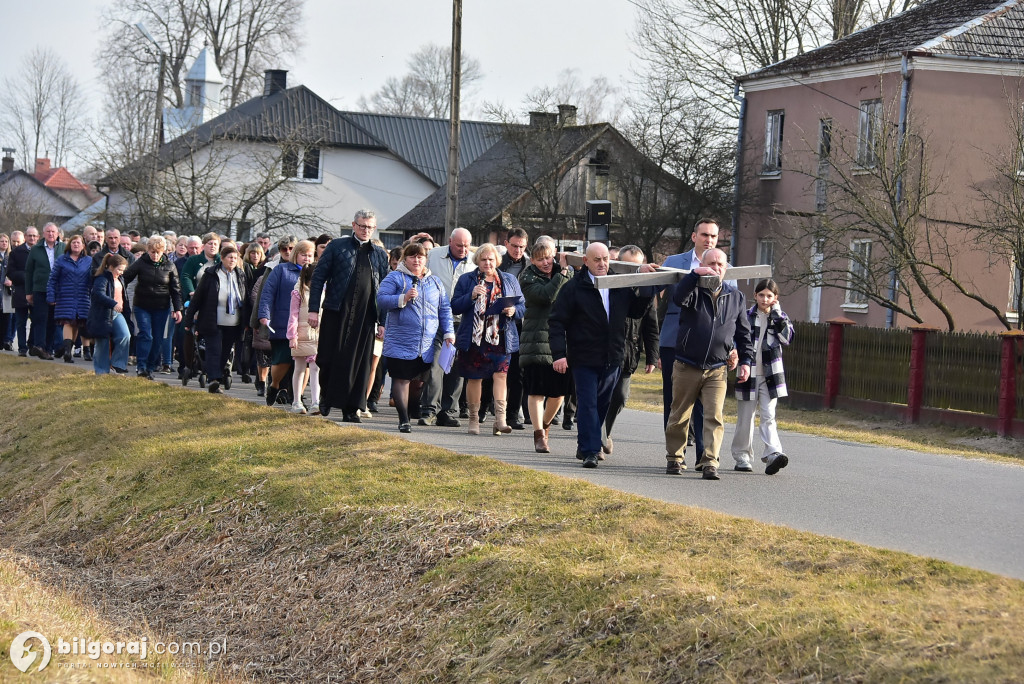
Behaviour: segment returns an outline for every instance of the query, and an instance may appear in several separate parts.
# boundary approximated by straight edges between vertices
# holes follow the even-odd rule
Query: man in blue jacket
[[[732,284],[721,280],[727,268],[726,254],[719,249],[708,249],[702,257],[701,266],[691,271],[672,290],[672,300],[679,308],[679,326],[675,349],[672,377],[673,402],[666,430],[667,474],[679,474],[686,468],[683,459],[691,413],[698,398],[704,406],[704,436],[703,479],[718,480],[719,454],[724,434],[723,408],[727,390],[730,351],[735,349],[739,358],[737,377],[740,383],[748,379],[754,356],[744,294]],[[702,285],[701,277],[709,277]]]

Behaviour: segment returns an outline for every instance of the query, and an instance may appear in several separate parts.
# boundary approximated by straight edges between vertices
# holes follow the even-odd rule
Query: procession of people
[[[378,401],[396,407],[398,431],[408,433],[418,426],[462,428],[477,436],[488,412],[494,416],[489,433],[499,437],[531,426],[535,453],[551,452],[550,427],[573,400],[577,430],[575,457],[590,469],[613,454],[612,428],[628,397],[632,374],[661,370],[664,382],[666,475],[685,472],[687,445],[695,445],[693,465],[705,480],[719,480],[728,376],[735,370],[738,417],[731,449],[736,472],[753,472],[755,415],[766,474],[773,475],[789,464],[775,428],[775,402],[787,394],[781,349],[793,340],[793,327],[780,305],[778,285],[769,278],[756,282],[752,307],[734,281],[726,280],[727,255],[716,247],[720,226],[712,219],[699,219],[692,231],[693,250],[666,258],[664,267],[679,269],[679,281],[669,285],[598,286],[617,264],[643,275],[659,271],[636,244],[611,250],[601,242],[590,243],[575,269],[550,236],[539,236],[531,251],[522,228],[509,229],[502,246],[487,242],[473,248],[471,232],[458,228],[444,246],[425,233],[412,237],[390,255],[374,237],[377,223],[373,210],[356,211],[349,236],[282,237],[274,248],[267,234],[241,245],[213,233],[199,237],[167,233],[125,241],[116,229],[98,232],[62,236],[54,224],[1,235],[4,345],[10,351],[17,336],[19,355],[73,362],[83,348],[98,374],[126,375],[131,363],[143,379],[170,372],[175,359],[183,385],[199,372],[211,393],[223,393],[237,373],[270,405],[285,404],[295,413],[327,416],[337,408],[344,422],[359,423],[379,412]],[[384,375],[390,376],[390,398],[379,397]]]

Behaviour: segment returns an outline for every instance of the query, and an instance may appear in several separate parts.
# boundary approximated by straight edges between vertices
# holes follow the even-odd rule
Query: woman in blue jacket
[[[274,405],[281,387],[281,381],[286,377],[292,362],[291,351],[287,337],[287,327],[290,313],[291,295],[303,266],[313,262],[315,251],[314,242],[307,240],[303,240],[296,244],[291,255],[291,261],[278,264],[268,275],[262,289],[258,306],[259,325],[268,327],[271,346],[271,368],[266,391],[266,402],[268,406]]]
[[[91,303],[86,328],[96,341],[96,348],[93,357],[94,370],[97,375],[108,374],[112,368],[120,375],[125,376],[129,353],[130,332],[126,321],[130,311],[123,275],[128,260],[118,254],[107,253],[103,258],[99,266],[93,273],[95,277],[91,289]]]
[[[377,297],[378,310],[387,314],[382,355],[387,361],[388,371],[392,378],[392,394],[399,417],[399,431],[405,433],[411,432],[408,410],[410,383],[429,369],[433,361],[433,342],[438,330],[442,330],[446,345],[451,346],[455,340],[449,299],[440,280],[426,269],[427,251],[421,243],[411,243],[404,248],[401,263],[381,283]]]
[[[86,254],[84,239],[79,235],[74,235],[68,239],[64,253],[55,259],[47,284],[47,302],[54,307],[54,319],[56,323],[63,325],[63,358],[66,363],[73,363],[72,352],[75,340],[80,330],[84,331],[90,308],[92,277],[92,259]]]
[[[521,321],[525,312],[525,305],[517,278],[497,270],[501,258],[494,244],[486,243],[478,248],[473,258],[479,270],[462,275],[456,284],[451,301],[452,314],[462,316],[456,339],[456,345],[459,351],[458,365],[460,374],[466,379],[466,392],[469,411],[469,434],[479,434],[479,412],[483,378],[492,378],[495,415],[493,434],[497,435],[512,432],[506,421],[506,380],[511,354],[519,349],[519,337],[515,319]],[[487,311],[501,297],[518,297],[517,302],[489,315]]]

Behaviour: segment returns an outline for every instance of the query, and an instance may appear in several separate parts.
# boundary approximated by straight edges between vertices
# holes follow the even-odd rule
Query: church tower
[[[224,80],[208,48],[204,46],[185,78],[185,105],[182,109],[172,108],[164,108],[164,122],[167,141],[177,137],[222,113],[221,96]]]

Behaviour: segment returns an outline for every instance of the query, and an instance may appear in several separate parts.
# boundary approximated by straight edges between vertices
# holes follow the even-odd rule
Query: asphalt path
[[[409,440],[573,478],[675,504],[694,506],[883,548],[931,557],[1024,580],[1024,466],[1006,463],[881,447],[785,431],[779,435],[791,462],[775,476],[765,476],[761,462],[755,460],[755,473],[735,473],[728,449],[732,436],[732,425],[726,425],[720,481],[703,481],[693,467],[692,449],[686,453],[688,470],[677,476],[665,475],[662,415],[626,409],[618,419],[613,435],[615,451],[595,469],[584,469],[575,457],[577,432],[551,426],[551,454],[534,453],[531,429],[500,436],[490,435],[490,419],[484,425],[479,436],[468,435],[465,428],[413,426],[413,433],[401,436],[397,430],[397,413],[382,401],[382,412],[358,425],[340,423],[340,411],[333,411],[329,419],[347,427],[385,431]],[[251,384],[243,384],[236,379],[228,396],[262,403]],[[156,380],[181,386],[175,375],[157,375]],[[194,379],[188,388],[200,390]]]

